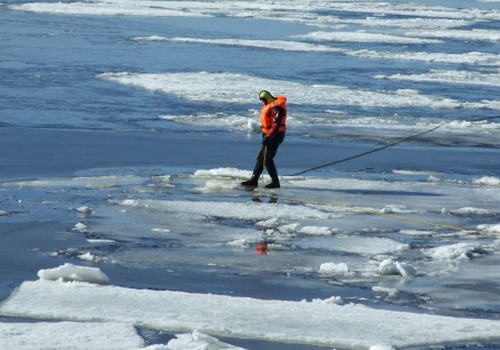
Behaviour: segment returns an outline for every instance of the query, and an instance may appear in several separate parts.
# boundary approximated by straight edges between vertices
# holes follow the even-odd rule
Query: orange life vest
[[[263,106],[260,116],[261,130],[267,137],[271,137],[275,133],[276,129],[282,132],[286,132],[286,121],[287,113],[286,104],[287,98],[283,96],[277,96],[274,101]],[[280,125],[276,125],[275,114],[270,111],[276,107],[281,107],[285,112],[282,117]]]

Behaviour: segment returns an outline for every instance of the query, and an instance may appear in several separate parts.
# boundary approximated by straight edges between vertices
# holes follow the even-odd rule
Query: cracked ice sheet
[[[196,330],[214,335],[262,339],[274,341],[313,344],[363,349],[378,344],[386,344],[398,347],[419,346],[439,344],[464,344],[474,342],[490,342],[499,340],[500,321],[460,318],[372,309],[362,305],[350,304],[341,306],[321,300],[303,301],[260,300],[251,298],[167,291],[138,290],[113,286],[101,286],[78,282],[68,283],[38,280],[33,282],[24,282],[0,308],[1,314],[45,318],[53,318],[89,322],[98,319],[104,322],[117,322],[142,326],[165,331],[175,331]]]

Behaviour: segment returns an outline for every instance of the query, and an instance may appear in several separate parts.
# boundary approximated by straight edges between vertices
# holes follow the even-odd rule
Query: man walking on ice
[[[259,93],[259,98],[262,104],[262,109],[260,115],[261,130],[263,137],[260,149],[258,153],[256,162],[252,176],[249,180],[240,183],[244,186],[251,187],[257,187],[259,178],[262,173],[265,166],[271,179],[271,183],[267,184],[265,188],[280,188],[280,182],[278,176],[277,170],[274,163],[274,158],[277,152],[279,145],[284,141],[286,130],[286,121],[287,113],[286,104],[287,98],[283,96],[274,97],[270,92],[264,90]]]

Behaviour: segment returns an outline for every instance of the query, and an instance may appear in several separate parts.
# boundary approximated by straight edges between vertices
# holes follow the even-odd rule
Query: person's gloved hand
[[[262,145],[266,146],[269,145],[270,140],[269,138],[264,136],[263,140],[262,141]]]

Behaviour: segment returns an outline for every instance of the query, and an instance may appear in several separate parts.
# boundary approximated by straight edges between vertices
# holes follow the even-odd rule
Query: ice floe
[[[401,263],[397,261],[393,261],[392,259],[385,259],[380,263],[379,268],[379,273],[382,275],[400,275],[404,277],[407,277],[415,274],[415,269],[410,265],[405,263]]]
[[[374,43],[372,42],[381,43],[379,42],[394,44],[433,44],[440,43],[440,40],[430,39],[420,39],[377,33],[355,32],[330,32],[316,31],[318,32],[313,32],[303,35],[297,35],[296,38],[308,40],[319,41],[349,42],[353,42]]]
[[[419,74],[400,74],[388,76],[381,75],[377,75],[376,78],[396,80],[401,80],[421,82],[443,83],[452,84],[476,85],[500,87],[500,76],[499,72],[496,72],[488,74],[475,72],[459,71],[442,71],[432,70],[427,73]]]
[[[411,61],[472,65],[495,66],[500,66],[500,55],[496,54],[481,52],[451,53],[437,52],[400,52],[378,51],[368,49],[360,50],[355,50],[343,48],[339,48],[313,43],[309,43],[297,41],[291,41],[277,40],[273,41],[265,40],[233,39],[219,39],[183,37],[176,37],[170,38],[159,36],[151,36],[149,37],[138,37],[131,39],[140,42],[174,42],[196,44],[204,44],[256,48],[272,50],[277,50],[303,52],[320,52],[376,59],[384,59]],[[358,41],[367,42],[376,38],[372,35],[363,39],[362,33],[358,33]]]
[[[339,263],[339,264],[329,262],[331,263],[322,263],[319,268],[319,273],[325,275],[344,275],[348,273],[349,272],[349,268],[347,264],[345,263]]]
[[[313,52],[325,52],[342,53],[344,50],[322,45],[315,44],[296,41],[292,41],[276,40],[272,41],[260,40],[236,39],[209,39],[199,38],[177,37],[172,38],[163,38],[164,41],[171,41],[183,43],[204,44],[216,45],[235,46],[248,47],[266,49],[276,49],[286,51]]]
[[[484,255],[491,253],[491,246],[478,243],[465,243],[458,243],[449,245],[445,245],[434,248],[427,249],[424,254],[434,259],[441,260],[467,260]]]
[[[476,185],[485,186],[500,186],[500,178],[495,177],[491,176],[487,176],[477,179],[476,179],[472,182]]]
[[[180,98],[198,102],[213,102],[243,104],[250,104],[255,102],[255,86],[274,86],[275,94],[285,94],[295,104],[334,106],[335,105],[349,105],[401,107],[463,108],[482,108],[486,106],[500,109],[500,102],[488,101],[473,103],[465,103],[452,99],[422,94],[416,90],[410,89],[401,89],[390,92],[376,91],[361,89],[352,89],[335,85],[306,85],[294,82],[267,79],[244,74],[240,74],[227,72],[223,73],[197,72],[191,73],[171,73],[147,74],[123,72],[99,74],[99,78],[115,82],[124,85],[133,86],[155,92],[160,92],[174,95]],[[220,90],[226,91],[224,95],[219,94]]]
[[[468,30],[453,30],[449,29],[447,30],[436,30],[428,31],[408,32],[405,34],[412,36],[430,38],[450,38],[460,40],[468,40],[491,41],[500,41],[500,33],[495,30],[476,29]]]
[[[498,339],[499,321],[450,317],[375,309],[357,304],[340,305],[318,301],[286,301],[167,291],[138,290],[113,286],[102,286],[84,283],[65,283],[39,280],[32,282],[24,282],[12,296],[0,306],[0,312],[13,315],[90,322],[98,318],[103,322],[129,324],[173,332],[189,329],[213,335],[238,337],[351,348],[368,348],[375,345],[384,344],[396,347],[414,347],[456,343],[486,342]],[[262,322],[264,316],[267,322]]]
[[[484,231],[487,232],[494,233],[498,236],[500,233],[500,224],[493,224],[489,225],[487,224],[483,224],[485,225],[480,225],[476,228],[480,231]]]
[[[459,21],[494,20],[500,18],[500,11],[472,9],[463,9],[440,6],[430,6],[408,3],[392,3],[359,1],[345,2],[331,2],[324,0],[309,2],[301,4],[296,2],[280,1],[271,3],[264,1],[237,1],[197,2],[169,1],[167,5],[161,1],[109,0],[105,1],[84,2],[58,3],[38,2],[10,5],[12,9],[35,12],[59,14],[117,16],[188,17],[201,17],[223,15],[230,17],[269,19],[306,24],[312,26],[334,28],[343,22],[336,18],[331,16],[331,11],[357,14],[366,18],[367,26],[374,24],[373,17],[387,16],[391,15],[400,16],[409,16],[409,20],[397,24],[401,26],[415,26],[419,19],[424,19],[423,27],[430,27],[426,19],[435,19],[445,27],[458,25],[456,21],[449,24],[451,20]]]
[[[100,269],[91,267],[79,266],[74,265],[69,263],[63,265],[56,268],[51,269],[41,270],[38,273],[38,275],[41,280],[47,280],[54,281],[58,280],[65,281],[73,281],[93,283],[100,284],[106,284],[110,282],[109,277],[104,274]]]

